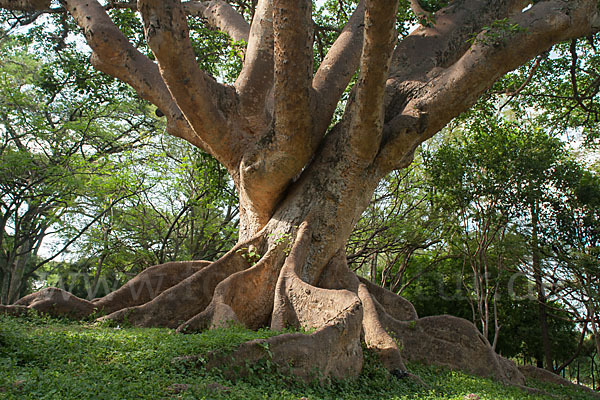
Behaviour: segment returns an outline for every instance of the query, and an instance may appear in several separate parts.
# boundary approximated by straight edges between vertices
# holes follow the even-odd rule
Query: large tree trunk
[[[146,38],[157,64],[135,49],[96,0],[68,0],[61,2],[82,29],[93,52],[91,61],[97,68],[130,84],[142,97],[157,106],[167,118],[167,131],[210,153],[229,170],[240,197],[240,242],[216,262],[169,263],[149,268],[117,291],[90,303],[54,288],[25,297],[6,311],[21,312],[27,308],[82,317],[98,310],[109,314],[103,318],[143,326],[167,326],[187,333],[235,322],[251,328],[296,326],[315,331],[310,334],[288,334],[244,345],[233,354],[241,366],[254,359],[271,357],[276,364],[306,378],[317,368],[326,376],[356,376],[362,368],[362,341],[377,353],[390,372],[405,369],[397,341],[403,343],[403,357],[449,366],[519,384],[524,380],[513,364],[495,354],[486,340],[470,322],[447,316],[418,319],[413,307],[400,297],[360,279],[347,268],[343,247],[378,183],[390,171],[408,166],[416,148],[446,125],[452,118],[467,110],[496,79],[560,41],[593,33],[600,24],[596,0],[542,0],[523,13],[526,0],[456,0],[436,13],[433,26],[421,27],[399,43],[395,29],[398,1],[363,0],[314,74],[312,2],[308,0],[259,0],[250,25],[226,1],[182,2],[175,0],[138,0],[137,8],[143,19]],[[198,13],[237,41],[248,41],[242,71],[233,86],[221,85],[199,68],[189,37],[186,14]],[[339,100],[357,70],[359,74],[341,122],[328,129]],[[44,9],[49,2],[0,0],[0,8]],[[523,29],[490,28],[498,20],[517,25]],[[223,360],[214,357],[207,366],[219,365]],[[423,11],[414,0],[414,11],[420,16]]]
[[[23,306],[47,312],[83,317],[97,311],[109,314],[102,318],[142,326],[167,326],[182,332],[194,332],[235,323],[254,329],[269,326],[274,329],[293,327],[315,330],[311,335],[289,334],[267,340],[269,353],[261,343],[251,342],[235,352],[240,367],[248,360],[270,357],[283,368],[291,362],[296,375],[308,378],[316,366],[326,376],[343,377],[359,375],[362,367],[361,340],[378,353],[385,366],[392,372],[406,370],[398,344],[403,342],[405,358],[454,367],[511,382],[522,383],[522,378],[515,367],[495,354],[484,337],[467,321],[449,317],[418,318],[412,305],[402,298],[357,277],[347,268],[344,247],[354,224],[367,204],[379,179],[377,172],[356,168],[350,160],[339,160],[333,144],[331,152],[323,151],[299,181],[295,182],[267,224],[258,231],[252,231],[251,239],[243,240],[217,262],[168,263],[146,270],[117,291],[103,298],[88,302],[56,289],[50,289],[25,297],[17,303],[19,312]],[[334,132],[327,139],[335,141],[344,136]],[[216,365],[225,360],[214,359],[208,366]]]

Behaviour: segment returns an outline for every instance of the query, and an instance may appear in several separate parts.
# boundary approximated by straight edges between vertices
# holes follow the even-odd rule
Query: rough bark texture
[[[402,354],[407,360],[418,361],[428,364],[440,365],[482,376],[491,376],[503,382],[517,384],[525,384],[525,379],[514,363],[496,354],[485,337],[468,321],[455,317],[445,315],[441,316],[427,317],[408,322],[400,322],[388,319],[384,322],[388,328],[402,339],[404,345]]]
[[[595,398],[600,398],[600,394],[594,390],[588,387],[581,385],[575,384],[568,380],[556,374],[545,369],[539,368],[532,366],[527,365],[525,366],[519,366],[519,369],[525,377],[557,385],[565,386],[569,387],[573,387],[586,392]]]
[[[359,374],[362,364],[362,341],[377,353],[390,371],[406,369],[402,358],[447,366],[521,385],[525,378],[513,364],[497,355],[472,323],[448,316],[418,318],[410,302],[355,276],[347,267],[343,246],[380,180],[390,171],[410,165],[415,148],[468,108],[501,76],[561,41],[595,33],[600,26],[597,0],[550,0],[538,2],[522,13],[529,0],[455,0],[435,15],[433,26],[422,26],[399,43],[394,29],[397,1],[367,0],[361,2],[318,70],[313,73],[311,0],[259,0],[250,25],[225,1],[185,2],[174,0],[138,0],[138,7],[156,63],[139,53],[120,32],[96,0],[64,0],[64,6],[81,28],[93,51],[92,61],[97,68],[130,84],[143,97],[160,108],[167,117],[168,131],[210,153],[228,169],[240,196],[240,243],[216,262],[171,263],[150,268],[116,292],[90,303],[54,288],[35,293],[1,310],[18,314],[29,308],[80,317],[99,311],[109,314],[102,318],[145,326],[168,326],[187,333],[235,322],[254,328],[269,326],[277,329],[292,326],[315,330],[310,334],[289,334],[245,344],[233,354],[234,365],[269,357],[277,366],[307,379],[317,370],[324,376],[345,377]],[[202,13],[212,25],[230,34],[234,40],[248,39],[242,71],[234,86],[221,85],[198,67],[189,39],[186,14]],[[360,72],[340,123],[328,128],[339,98],[360,66]],[[46,7],[46,1],[0,2],[0,6],[28,10]],[[492,32],[485,27],[504,19],[522,29]],[[216,354],[208,363],[209,367],[231,362]]]

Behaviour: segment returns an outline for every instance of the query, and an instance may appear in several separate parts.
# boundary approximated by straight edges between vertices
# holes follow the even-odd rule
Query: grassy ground
[[[0,398],[13,399],[284,399],[431,399],[473,400],[546,399],[542,397],[530,395],[518,389],[504,386],[496,382],[439,368],[411,364],[410,369],[431,386],[429,390],[406,379],[398,379],[391,376],[380,366],[372,355],[367,352],[364,373],[357,379],[327,382],[322,384],[305,384],[273,372],[266,364],[254,367],[251,376],[231,382],[214,372],[209,372],[182,362],[171,362],[175,356],[205,354],[210,350],[231,349],[245,341],[275,334],[267,331],[254,332],[239,328],[212,331],[195,335],[179,335],[168,329],[145,329],[112,327],[62,321],[33,316],[22,318],[0,316]],[[566,399],[589,399],[589,395],[561,388],[529,382],[533,385]]]

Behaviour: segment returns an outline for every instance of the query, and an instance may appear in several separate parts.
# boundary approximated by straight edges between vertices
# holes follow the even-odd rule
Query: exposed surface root
[[[211,264],[211,261],[193,261],[189,262],[171,262],[147,268],[118,289],[101,298],[92,300],[92,302],[97,309],[107,314],[124,308],[131,307],[143,304],[151,300],[167,289],[174,286],[190,276]]]
[[[538,368],[534,366],[527,366],[520,366],[518,367],[521,372],[527,378],[529,378],[558,385],[575,388],[579,390],[583,390],[597,398],[600,398],[600,394],[592,389],[585,386],[576,384],[558,375],[544,369]]]
[[[318,329],[327,325],[348,310],[355,308],[355,304],[361,304],[357,295],[347,290],[334,290],[319,288],[305,282],[299,277],[298,272],[302,267],[306,257],[310,243],[311,232],[306,223],[301,226],[295,244],[280,273],[275,292],[274,306],[271,324],[271,329],[280,330],[290,326],[308,329]]]
[[[179,327],[178,331],[200,330],[236,322],[253,329],[270,325],[275,331],[293,327],[314,331],[310,334],[287,334],[246,343],[229,355],[211,355],[207,367],[236,366],[242,368],[261,359],[274,363],[279,369],[307,379],[318,376],[347,377],[357,376],[362,369],[363,359],[361,340],[378,354],[383,364],[392,374],[406,376],[403,359],[444,366],[487,377],[491,376],[503,382],[523,387],[525,377],[512,362],[496,354],[481,333],[469,321],[449,316],[419,318],[410,302],[357,276],[347,268],[345,253],[341,250],[330,260],[316,283],[302,281],[298,272],[304,269],[313,236],[307,221],[298,230],[291,253],[286,257],[284,246],[275,245],[254,265],[252,246],[265,247],[266,240],[259,236],[238,245],[220,259],[212,263],[203,261],[164,264],[147,269],[118,290],[102,298],[88,301],[56,288],[45,289],[27,296],[10,306],[0,306],[0,312],[19,315],[32,309],[53,315],[84,318],[97,311],[111,312],[105,319],[128,322],[140,326],[156,326]]]
[[[273,363],[282,373],[290,373],[306,380],[328,377],[345,378],[358,376],[362,368],[363,361],[360,343],[356,338],[360,332],[360,304],[356,303],[354,308],[343,314],[328,325],[309,335],[299,333],[279,335],[268,339],[262,339],[246,342],[231,354],[225,355],[212,355],[205,367],[223,369],[226,374],[233,374],[239,371],[244,372],[251,365],[261,360],[267,360]]]
[[[364,314],[362,323],[365,343],[367,347],[374,350],[378,355],[381,362],[389,371],[393,371],[397,370],[406,371],[406,367],[402,360],[398,346],[394,339],[386,332],[384,327],[379,320],[378,313],[373,299],[367,288],[364,284],[360,284],[358,288],[358,295],[362,303],[364,310]]]
[[[250,263],[245,255],[249,247],[255,245],[260,239],[256,238],[238,245],[218,260],[201,269],[182,281],[164,291],[150,301],[138,306],[121,309],[102,318],[115,321],[125,321],[137,326],[163,326],[175,328],[206,308],[212,299],[214,290],[218,284],[229,276],[237,272],[242,271],[250,267]]]
[[[476,328],[473,324],[466,320],[448,315],[421,318],[415,321],[403,322],[389,317],[382,321],[385,325],[387,330],[393,332],[402,342],[403,346],[402,353],[406,360],[417,361],[430,365],[439,365],[468,372],[477,375],[487,377],[491,376],[503,382],[511,384],[524,384],[525,380],[514,363],[498,355],[494,352],[486,339]]]
[[[165,326],[174,328],[203,310],[210,303],[215,289],[219,283],[231,275],[251,267],[248,255],[250,247],[258,245],[262,238],[258,236],[236,246],[219,260],[214,262],[203,261],[181,262],[173,262],[150,267],[132,279],[122,287],[104,297],[90,301],[79,298],[59,288],[47,288],[24,297],[13,305],[0,307],[0,312],[18,314],[30,309],[56,316],[66,316],[78,319],[85,318],[95,312],[109,313],[100,320],[126,321],[139,326]]]
[[[380,315],[387,315],[384,308],[377,299],[382,299],[396,315],[400,315],[404,318],[416,318],[416,312],[411,303],[399,296],[370,284],[363,283],[347,266],[345,253],[341,250],[330,262],[319,282],[320,286],[331,288],[345,287],[353,291],[359,298],[363,306],[362,335],[366,346],[377,353],[383,365],[391,372],[397,374],[405,374],[406,368],[402,359],[401,354],[395,339],[391,337],[380,320]]]
[[[396,342],[400,342],[402,359],[449,367],[486,377],[492,376],[501,381],[515,385],[523,385],[524,377],[512,362],[496,354],[492,349],[488,342],[472,323],[463,319],[449,316],[428,317],[419,319],[412,304],[400,296],[375,285],[368,281],[353,274],[343,262],[332,260],[319,282],[320,287],[345,287],[358,293],[364,309],[363,326],[364,340],[368,347],[376,351],[384,365],[392,371],[403,366]]]
[[[492,376],[501,381],[516,385],[522,385],[525,379],[512,362],[496,354],[492,349],[488,342],[472,323],[463,319],[449,316],[428,317],[419,319],[412,304],[400,296],[375,285],[368,281],[353,274],[344,263],[339,261],[328,267],[318,283],[326,287],[346,287],[357,292],[364,308],[363,333],[366,345],[378,353],[383,364],[392,371],[402,365],[402,361],[397,350],[396,341],[400,342],[402,359],[443,366],[487,377]]]
[[[24,297],[15,303],[16,306],[24,306],[42,313],[46,313],[55,316],[66,316],[77,319],[85,318],[91,314],[95,309],[94,304],[90,301],[78,298],[70,293],[58,288],[47,288]]]
[[[15,316],[19,316],[27,314],[28,310],[27,306],[21,305],[0,305],[0,314],[6,314]]]
[[[3,306],[0,311],[16,314],[30,309],[56,316],[65,316],[77,319],[85,318],[94,312],[109,313],[128,307],[139,305],[149,301],[165,290],[175,285],[201,269],[212,263],[207,261],[195,261],[191,262],[172,262],[151,267],[143,271],[120,288],[104,297],[95,299],[90,301],[76,297],[68,292],[58,288],[47,288],[23,297],[12,306]]]
[[[303,265],[310,242],[310,230],[305,222],[299,229],[296,241],[279,274],[277,281],[271,280],[284,258],[276,253],[267,254],[262,261],[246,274],[239,274],[230,278],[231,282],[223,282],[218,294],[219,301],[214,303],[215,308],[226,299],[230,311],[235,307],[241,307],[239,313],[244,309],[242,304],[236,305],[229,290],[233,288],[245,290],[252,289],[252,281],[242,285],[244,278],[257,279],[266,273],[267,283],[255,282],[261,290],[265,284],[275,293],[271,322],[271,327],[278,330],[292,326],[317,330],[310,334],[284,334],[267,339],[251,341],[244,344],[230,355],[214,355],[207,365],[208,368],[239,368],[243,369],[259,360],[268,360],[285,372],[290,372],[304,379],[330,376],[339,378],[357,376],[362,369],[363,359],[360,337],[362,317],[362,306],[358,296],[348,290],[328,290],[315,287],[301,280],[295,270]],[[267,307],[262,306],[258,308],[263,312]],[[247,318],[237,315],[238,319]],[[212,317],[216,316],[216,309]]]
[[[214,292],[212,300],[206,309],[177,328],[179,332],[199,331],[220,326],[225,326],[231,323],[240,323],[251,329],[268,326],[273,308],[273,298],[278,275],[285,256],[283,252],[276,249],[269,252],[254,266],[246,270],[235,273],[218,284]]]
[[[413,304],[401,296],[396,294],[369,281],[361,277],[358,277],[359,281],[366,286],[369,292],[375,299],[388,315],[399,321],[405,321],[416,320],[418,316]]]

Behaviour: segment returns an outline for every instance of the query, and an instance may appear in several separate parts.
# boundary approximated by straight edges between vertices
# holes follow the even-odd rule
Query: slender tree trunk
[[[18,300],[20,296],[20,292],[23,278],[26,260],[26,256],[23,255],[16,258],[11,268],[10,282],[8,292],[8,303],[11,304]]]
[[[594,316],[596,314],[592,314],[592,320],[591,322],[593,335],[594,339],[594,343],[596,348],[596,354],[600,354],[600,339],[598,330],[597,323]]]
[[[10,284],[10,269],[7,269],[3,268],[2,273],[2,280],[0,288],[0,304],[7,305],[5,304],[10,304],[8,301],[8,296]]]
[[[583,327],[582,330],[576,351],[565,361],[561,365],[556,368],[556,373],[561,374],[561,372],[564,377],[564,372],[565,368],[569,366],[574,360],[578,358],[582,350],[588,327],[586,322]]]
[[[592,385],[592,389],[595,390],[596,390],[595,377],[595,370],[594,372],[595,366],[594,359],[594,355],[592,355],[591,360],[591,369]]]
[[[12,264],[11,270],[10,281],[8,292],[8,303],[12,304],[19,299],[23,284],[23,278],[27,264],[31,257],[33,249],[33,245],[31,240],[27,240],[24,244],[17,249],[17,253],[19,253],[15,258]]]
[[[100,255],[96,264],[96,269],[91,287],[89,294],[88,292],[89,299],[96,297],[99,288],[100,278],[105,260],[107,256],[106,250],[103,250]]]
[[[495,329],[494,336],[492,344],[492,348],[495,352],[497,345],[501,326],[499,322],[498,307],[497,301],[499,296],[498,291],[497,293],[497,288],[495,288],[494,293],[493,301],[494,313],[494,325]]]
[[[370,280],[372,283],[376,283],[377,279],[377,254],[374,254],[372,257],[371,261],[370,270]]]
[[[542,341],[544,358],[544,368],[549,371],[554,372],[552,352],[548,326],[547,304],[543,280],[543,274],[539,249],[538,236],[538,208],[536,202],[530,203],[530,211],[532,227],[531,245],[532,259],[532,264],[537,294],[538,306],[538,320],[540,325],[540,329]]]
[[[114,214],[114,207],[110,207],[108,218],[108,222],[103,219],[100,220],[100,225],[102,233],[102,241],[103,247],[100,253],[98,260],[96,264],[96,270],[94,276],[93,281],[90,292],[91,296],[96,297],[98,289],[99,283],[100,278],[104,264],[104,262],[108,256],[110,247],[109,240],[113,228]]]

